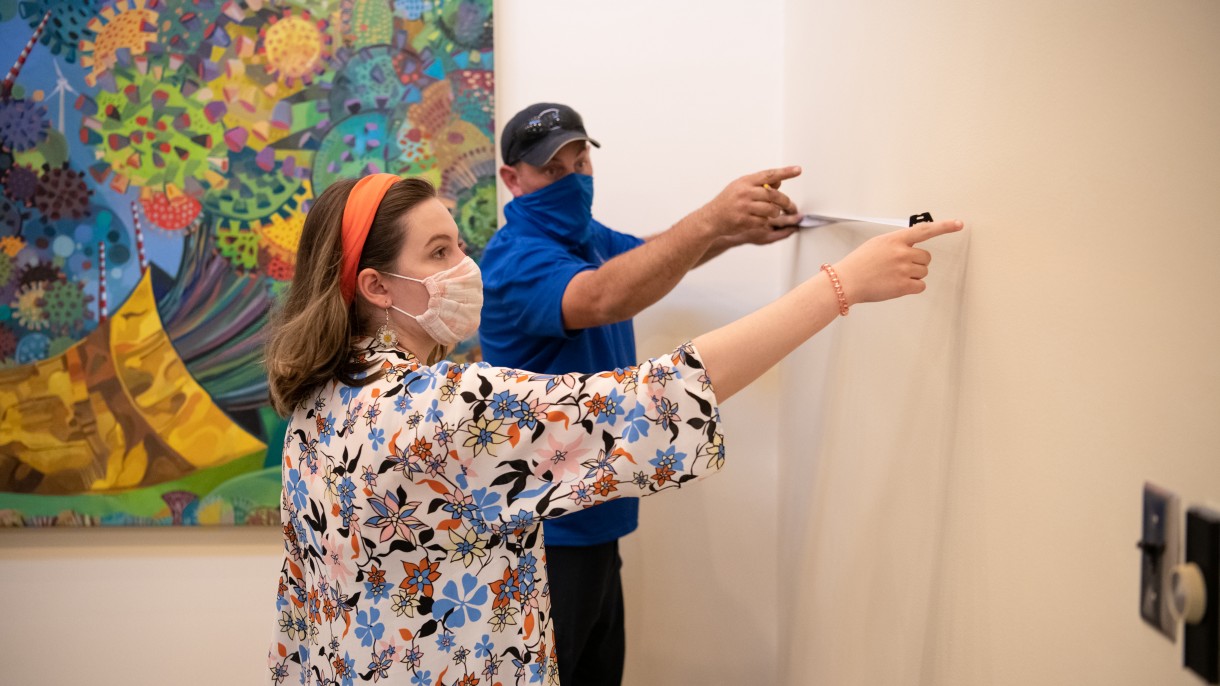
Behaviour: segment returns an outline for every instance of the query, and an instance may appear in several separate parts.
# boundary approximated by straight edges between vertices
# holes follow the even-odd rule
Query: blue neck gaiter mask
[[[588,240],[592,218],[593,179],[591,175],[572,173],[542,189],[516,198],[505,206],[505,214],[507,222],[524,222],[536,227],[560,241],[581,244]]]

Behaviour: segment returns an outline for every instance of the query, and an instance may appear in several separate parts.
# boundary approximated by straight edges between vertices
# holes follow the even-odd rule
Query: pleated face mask
[[[407,312],[390,303],[392,309],[416,320],[424,331],[437,343],[443,346],[450,347],[472,336],[478,330],[483,299],[483,284],[479,267],[470,257],[466,257],[452,267],[422,279],[418,279],[388,272],[381,272],[386,275],[423,284],[427,289],[430,297],[428,307],[422,314],[416,315]]]

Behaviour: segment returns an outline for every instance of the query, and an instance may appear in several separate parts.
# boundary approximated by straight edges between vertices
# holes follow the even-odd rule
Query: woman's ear
[[[357,274],[357,292],[369,303],[380,309],[389,307],[391,298],[384,280],[379,272],[371,268],[365,268]]]

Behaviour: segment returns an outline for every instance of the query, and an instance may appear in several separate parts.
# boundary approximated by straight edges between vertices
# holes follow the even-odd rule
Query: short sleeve
[[[501,312],[510,313],[512,329],[524,336],[557,338],[570,336],[563,326],[562,305],[564,292],[573,277],[583,271],[596,269],[598,265],[575,256],[562,247],[548,241],[533,239],[520,239],[520,244],[513,247],[511,265],[503,265],[485,285]]]
[[[616,231],[598,223],[599,227],[604,230],[609,251],[610,257],[614,257],[629,251],[644,244],[645,240],[636,236]]]

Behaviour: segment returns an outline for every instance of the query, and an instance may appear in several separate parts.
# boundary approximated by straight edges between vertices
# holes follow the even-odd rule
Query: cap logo
[[[526,122],[521,129],[521,134],[531,139],[540,137],[553,130],[558,128],[562,128],[562,119],[558,108],[549,108],[542,111],[537,115]]]

